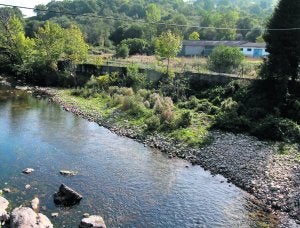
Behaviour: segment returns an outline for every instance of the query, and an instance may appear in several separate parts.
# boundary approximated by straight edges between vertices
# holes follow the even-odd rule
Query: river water
[[[263,216],[259,208],[251,202],[249,195],[238,188],[227,183],[223,176],[213,176],[198,166],[192,166],[184,160],[176,159],[169,159],[163,154],[156,150],[147,147],[130,139],[117,136],[106,129],[63,110],[58,105],[48,102],[46,98],[36,99],[26,92],[10,90],[3,87],[0,91],[0,188],[9,187],[13,192],[4,195],[11,202],[11,208],[21,205],[28,205],[35,195],[40,199],[43,213],[50,218],[51,212],[59,212],[59,217],[50,219],[56,227],[77,227],[84,213],[102,215],[108,227],[255,227],[275,219],[270,216]],[[70,208],[56,207],[53,201],[53,193],[57,191],[61,183],[65,183],[79,192],[84,196],[80,204]],[[64,177],[59,174],[60,169],[77,170],[79,175],[71,177]],[[36,170],[30,175],[25,175],[20,172],[28,166]],[[31,188],[26,191],[25,184],[30,184]]]

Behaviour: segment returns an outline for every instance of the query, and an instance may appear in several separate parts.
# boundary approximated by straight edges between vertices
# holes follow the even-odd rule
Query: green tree
[[[72,26],[64,31],[64,44],[65,42],[63,58],[70,61],[75,64],[78,64],[83,62],[86,61],[88,54],[88,48],[89,48],[84,39],[83,35],[81,31],[77,26],[73,25]]]
[[[177,55],[180,51],[182,47],[182,37],[178,35],[170,33],[172,32],[170,31],[163,33],[156,39],[155,44],[155,54],[160,57],[162,58],[166,58],[168,61],[167,67],[167,71],[169,74],[169,69],[170,59],[176,57]]]
[[[146,20],[151,23],[156,23],[160,21],[161,19],[161,12],[160,8],[158,8],[156,4],[152,3],[150,4],[149,4],[146,10]]]
[[[64,38],[64,31],[59,25],[52,22],[47,21],[44,27],[40,27],[37,32],[35,36],[36,49],[38,50],[36,53],[35,59],[35,63],[41,66],[46,66],[55,69],[57,65],[57,62],[64,50],[65,41]]]
[[[193,32],[189,35],[189,40],[200,40],[200,36],[198,32],[195,31]]]
[[[239,17],[239,13],[236,11],[231,10],[229,11],[228,11],[219,15],[217,21],[215,22],[215,26],[221,28],[233,28],[231,29],[222,29],[218,30],[218,39],[223,40],[235,40],[236,36],[236,25],[238,21]]]
[[[209,56],[208,61],[208,66],[210,70],[221,73],[231,73],[239,67],[242,63],[244,59],[244,55],[240,52],[239,48],[235,47],[227,47],[229,46],[220,45],[214,49],[211,55]]]
[[[25,37],[25,33],[23,25],[19,18],[15,16],[9,18],[7,22],[1,19],[1,29],[2,31],[0,35],[0,47],[5,50],[13,66],[15,72],[20,73],[21,69],[25,69],[24,65],[27,65],[31,61],[31,57],[33,52],[34,42],[32,39]]]
[[[291,77],[293,83],[299,76],[300,50],[300,29],[289,29],[292,28],[299,28],[300,22],[300,1],[290,0],[280,0],[276,8],[272,17],[267,24],[268,29],[264,35],[264,39],[267,44],[267,51],[270,53],[266,62],[265,65],[264,77],[279,82],[281,90],[277,90],[279,97],[285,99],[288,93],[288,82]],[[281,30],[286,29],[288,30]]]
[[[156,23],[158,23],[161,19],[161,11],[159,7],[157,7],[157,5],[153,3],[149,4],[146,10],[146,20],[149,24],[150,22],[148,30],[146,30],[147,32],[147,34],[150,40],[152,40],[154,36],[156,36],[157,31],[157,27]]]

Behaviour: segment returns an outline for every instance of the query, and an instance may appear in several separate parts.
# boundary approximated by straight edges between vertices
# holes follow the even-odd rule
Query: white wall
[[[242,53],[246,56],[253,57],[254,51],[254,49],[258,49],[262,50],[262,56],[265,56],[269,54],[268,51],[267,53],[265,48],[249,47],[240,47]]]

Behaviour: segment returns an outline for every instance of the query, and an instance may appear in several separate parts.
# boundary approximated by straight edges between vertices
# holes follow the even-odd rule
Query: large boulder
[[[34,212],[31,208],[26,207],[23,207],[19,208],[15,208],[11,214],[10,225],[11,228],[53,228],[53,225],[49,219],[44,215],[43,214]]]
[[[4,198],[0,196],[0,227],[2,223],[4,223],[9,220],[9,216],[7,212],[6,211],[7,207],[8,209],[9,202]]]
[[[87,218],[83,218],[79,226],[79,228],[93,228],[91,227],[98,228],[106,228],[105,222],[104,221],[102,217],[100,216],[92,215]]]
[[[63,184],[60,187],[58,192],[53,195],[55,204],[66,206],[71,206],[79,203],[82,198],[82,195],[77,192],[69,187]]]

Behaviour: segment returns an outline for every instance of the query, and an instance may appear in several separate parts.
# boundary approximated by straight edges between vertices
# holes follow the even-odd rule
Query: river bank
[[[128,137],[152,147],[158,148],[163,152],[167,153],[170,158],[175,157],[186,159],[195,165],[199,165],[208,170],[214,174],[221,174],[234,184],[250,193],[266,205],[265,211],[272,213],[288,213],[298,224],[300,220],[299,201],[300,167],[299,152],[284,154],[278,154],[278,149],[272,144],[267,142],[259,141],[254,137],[238,134],[227,133],[219,131],[215,131],[211,132],[212,142],[210,145],[199,149],[190,148],[182,144],[177,144],[169,138],[154,134],[150,135],[145,135],[138,129],[133,129],[116,126],[112,119],[103,119],[99,114],[92,111],[83,110],[74,103],[67,101],[67,99],[59,94],[58,90],[50,89],[40,89],[36,90],[50,96],[51,101],[58,103],[66,110],[94,122],[109,129],[119,135]]]

